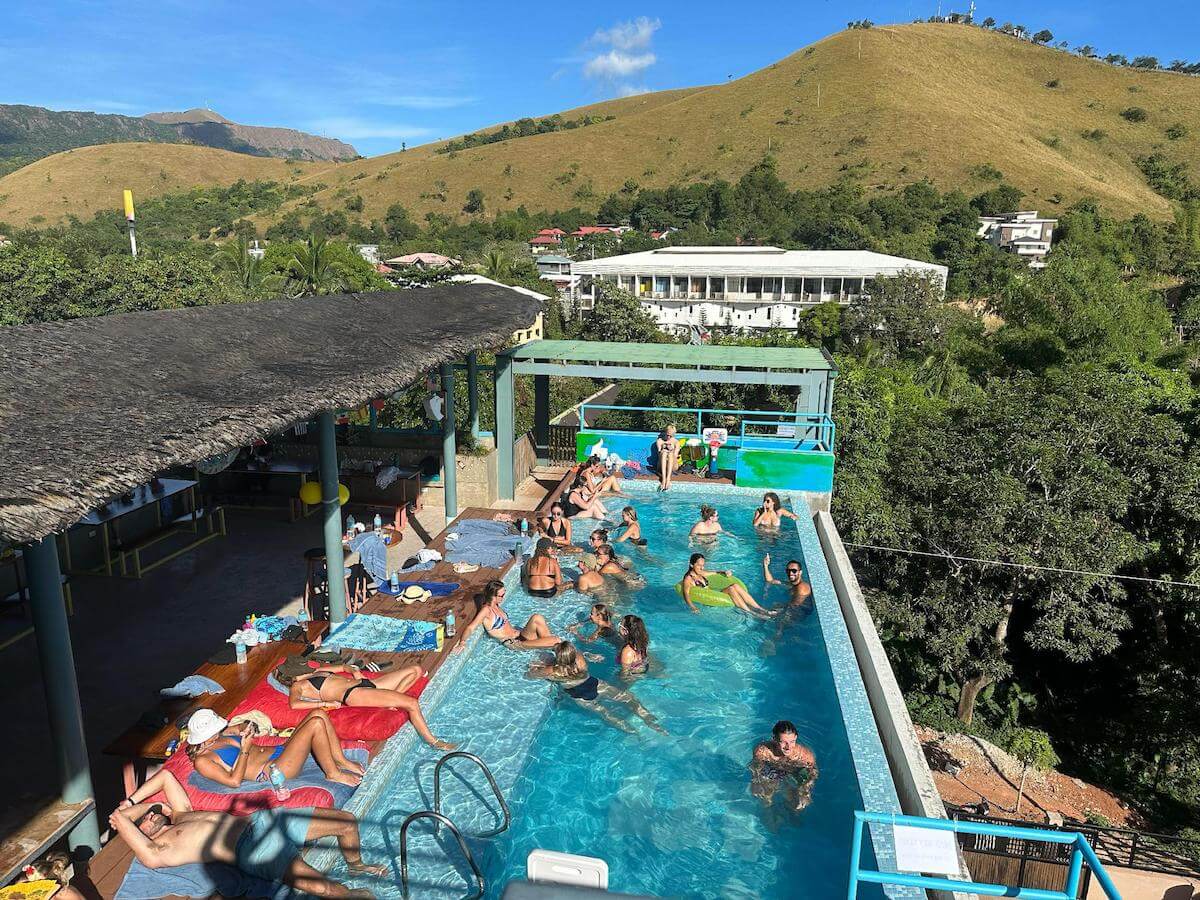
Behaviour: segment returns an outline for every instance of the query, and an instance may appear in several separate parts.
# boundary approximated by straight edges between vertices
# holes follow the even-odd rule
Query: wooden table
[[[309,476],[317,474],[318,466],[317,461],[307,460],[273,460],[260,462],[251,461],[231,467],[218,474],[226,473],[264,477],[277,476],[298,476],[297,494],[287,497],[288,503],[289,522],[309,515],[318,508],[320,504],[310,506],[299,499],[299,493]],[[237,504],[225,504],[233,507]]]
[[[196,698],[163,699],[161,707],[169,722],[154,731],[139,725],[133,726],[104,749],[104,753],[124,758],[123,780],[127,797],[145,779],[149,765],[163,763],[167,758],[166,748],[169,742],[178,737],[177,721],[199,708],[210,708],[226,719],[257,684],[262,681],[280,657],[303,652],[305,643],[276,641],[248,648],[247,662],[220,665],[209,662],[204,663],[193,673],[213,679],[225,689],[224,693],[216,695],[206,694]],[[308,643],[324,635],[328,622],[308,622],[307,627]]]

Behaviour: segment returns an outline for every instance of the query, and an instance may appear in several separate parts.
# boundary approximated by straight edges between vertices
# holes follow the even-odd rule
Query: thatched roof
[[[462,357],[468,350],[498,346],[534,319],[541,305],[505,287],[455,284],[411,290],[132,313],[0,329],[0,538],[24,543],[70,527],[91,509],[137,486],[168,466],[189,463],[280,431],[329,409],[348,408],[405,387],[442,361]]]

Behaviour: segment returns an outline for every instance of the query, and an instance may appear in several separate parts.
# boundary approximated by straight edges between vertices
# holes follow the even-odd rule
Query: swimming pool
[[[853,749],[843,714],[846,659],[837,678],[826,646],[836,609],[818,599],[817,611],[778,634],[776,623],[754,621],[730,609],[703,608],[700,615],[690,614],[674,590],[692,552],[706,552],[712,568],[732,568],[766,606],[786,602],[783,587],[772,587],[763,599],[762,555],[769,551],[777,579],[789,558],[801,558],[818,594],[831,589],[823,558],[811,539],[811,522],[803,510],[799,530],[789,521],[777,535],[755,533],[749,521],[759,498],[735,491],[679,485],[665,496],[642,483],[631,485],[631,504],[637,508],[649,546],[645,550],[618,545],[646,580],[645,588],[609,596],[620,613],[634,612],[647,621],[654,667],[630,688],[671,733],[661,737],[635,721],[636,735],[620,732],[570,701],[562,701],[558,687],[522,677],[534,655],[513,652],[484,637],[448,662],[424,700],[433,730],[486,760],[512,809],[513,826],[495,839],[468,841],[494,898],[508,881],[524,877],[527,854],[537,847],[604,858],[609,865],[611,890],[660,896],[822,898],[846,894],[852,809],[887,807],[886,794],[895,798],[872,724],[856,723]],[[399,825],[411,811],[432,807],[432,768],[440,754],[414,742],[406,728],[384,752],[350,806],[362,817],[366,856],[399,859]],[[810,807],[798,816],[764,808],[748,791],[750,751],[779,718],[796,723],[802,743],[814,748],[821,771]],[[421,824],[410,830],[410,890],[413,897],[461,897],[470,874],[449,834]],[[492,829],[499,818],[483,776],[463,760],[443,782],[443,810],[467,835]],[[594,598],[570,592],[550,601],[528,597],[512,577],[506,607],[515,624],[541,611],[558,634],[585,616]],[[710,546],[689,545],[687,534],[702,501],[718,507],[726,533]],[[590,672],[617,685],[612,649],[598,642],[588,647],[606,655]],[[354,882],[389,897],[400,896],[398,883]],[[576,523],[577,541],[584,540],[591,522]],[[332,853],[310,860],[326,868]]]

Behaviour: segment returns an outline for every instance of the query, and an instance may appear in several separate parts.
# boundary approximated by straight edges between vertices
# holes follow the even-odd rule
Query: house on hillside
[[[460,259],[431,252],[417,252],[396,257],[386,260],[387,265],[398,268],[439,269],[457,267],[463,265]]]
[[[613,235],[619,237],[619,233],[614,226],[602,225],[595,225],[591,226],[581,226],[571,233],[571,237],[578,238],[585,238],[600,235]]]
[[[654,230],[649,233],[650,238],[657,241],[663,240],[671,234],[678,230],[678,229],[672,227],[668,227],[660,230]]]
[[[358,244],[354,246],[355,251],[366,261],[374,266],[378,266],[381,262],[379,254],[379,244]]]
[[[528,241],[531,253],[543,253],[550,249],[560,247],[567,233],[563,230],[556,228],[545,228],[538,231],[536,235]]]
[[[572,271],[573,261],[564,255],[548,254],[537,257],[536,264],[540,277],[553,284],[562,295],[569,297],[578,282],[578,276],[574,275]]]
[[[1046,266],[1045,258],[1050,252],[1054,228],[1058,225],[1056,219],[1039,218],[1036,210],[1030,211],[1019,211],[998,216],[980,216],[977,236],[1004,250],[1014,253],[1026,261],[1031,269],[1040,269]]]
[[[580,280],[571,297],[574,310],[593,309],[601,281],[633,294],[665,331],[688,333],[692,327],[719,327],[734,331],[796,327],[802,313],[824,302],[848,304],[870,293],[872,281],[912,271],[929,279],[944,293],[947,267],[868,251],[795,251],[766,246],[680,246],[572,263],[572,273]]]

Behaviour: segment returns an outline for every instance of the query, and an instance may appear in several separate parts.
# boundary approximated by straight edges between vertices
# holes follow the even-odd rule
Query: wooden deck
[[[456,636],[445,640],[441,650],[412,653],[356,652],[357,655],[376,662],[394,661],[396,665],[421,665],[433,678],[446,658],[462,639],[461,635],[475,614],[475,597],[489,580],[503,578],[515,561],[508,561],[500,568],[481,568],[471,573],[457,574],[452,564],[441,560],[431,570],[406,577],[405,579],[460,584],[460,589],[447,596],[409,605],[383,594],[376,594],[364,604],[360,612],[406,619],[444,622],[447,613],[453,611],[458,625]],[[115,835],[71,884],[90,900],[114,897],[133,860],[131,848]],[[213,669],[235,669],[236,685],[246,684],[235,700],[227,684],[226,694],[201,698],[204,704],[227,716],[254,683],[263,677],[284,646],[276,642],[254,650],[270,651],[256,656],[253,675],[251,664],[211,667]],[[167,726],[157,732],[130,730],[105,750],[127,756],[139,754],[142,759],[154,759],[153,753],[162,752],[165,760],[165,745],[177,732],[173,723],[183,712],[178,713]],[[445,555],[445,536],[455,530],[455,525],[465,519],[492,519],[497,513],[494,509],[467,508],[427,545]],[[534,516],[533,510],[505,510],[515,518]],[[327,623],[311,623],[311,627],[322,633]],[[222,680],[203,666],[198,672]],[[257,656],[261,655],[266,661],[259,672]]]

